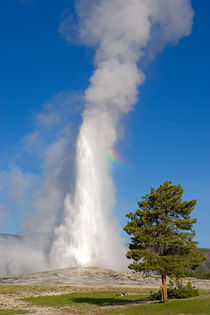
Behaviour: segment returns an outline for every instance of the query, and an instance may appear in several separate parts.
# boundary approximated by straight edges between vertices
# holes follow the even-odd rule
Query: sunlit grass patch
[[[76,305],[81,307],[83,305],[108,306],[106,305],[121,305],[128,304],[133,302],[137,302],[144,301],[149,299],[149,294],[144,294],[133,292],[128,293],[124,296],[120,296],[120,292],[116,291],[95,291],[91,292],[86,292],[67,294],[56,296],[47,296],[33,297],[25,298],[24,301],[29,302],[35,305],[44,306],[51,306],[49,307],[57,306],[61,306],[59,307],[65,306]]]
[[[28,312],[29,311],[17,309],[16,310],[14,309],[6,309],[2,310],[1,308],[0,313],[0,315],[14,315],[19,314],[17,315],[22,314],[27,314]]]
[[[133,315],[139,315],[144,314],[148,315],[152,314],[159,315],[165,315],[192,314],[209,315],[210,313],[210,298],[194,298],[196,299],[182,300],[170,301],[166,304],[156,303],[144,305],[134,306],[127,307],[123,309],[107,311],[105,314],[114,315],[120,314]]]

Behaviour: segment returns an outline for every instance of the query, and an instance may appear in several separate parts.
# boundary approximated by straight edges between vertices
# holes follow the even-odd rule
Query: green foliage
[[[194,271],[187,271],[186,273],[185,271],[185,276],[188,277],[193,277],[199,279],[201,279],[210,280],[210,272]]]
[[[210,249],[204,248],[199,248],[199,252],[200,251],[205,255],[206,259],[206,261],[200,266],[195,270],[189,270],[185,271],[185,276],[188,277],[193,277],[199,279],[206,279],[210,280]]]
[[[168,298],[173,299],[180,299],[185,298],[194,297],[199,295],[199,290],[192,286],[190,282],[189,281],[185,287],[181,282],[179,283],[178,283],[177,287],[169,287],[167,290],[167,292]],[[161,288],[158,292],[152,293],[151,294],[151,299],[154,300],[161,300]]]
[[[172,185],[172,181],[167,181],[156,189],[152,187],[150,193],[142,197],[142,201],[138,202],[139,209],[134,213],[130,212],[127,216],[130,220],[127,224],[124,229],[131,237],[131,241],[127,255],[127,258],[134,260],[128,267],[138,272],[155,272],[163,276],[167,275],[178,278],[183,277],[186,270],[196,269],[205,259],[203,254],[197,248],[197,242],[193,241],[194,234],[193,225],[197,220],[191,217],[191,213],[196,204],[196,200],[186,201],[182,201],[183,190],[181,185]]]
[[[205,255],[206,259],[206,260],[203,265],[199,266],[197,270],[200,272],[209,273],[210,273],[210,249],[204,248],[199,248],[200,251]]]

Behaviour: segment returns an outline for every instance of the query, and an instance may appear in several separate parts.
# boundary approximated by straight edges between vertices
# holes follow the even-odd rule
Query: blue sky
[[[209,33],[210,27],[209,13],[210,5],[207,0],[200,1],[196,0],[191,2],[195,11],[195,16],[192,34],[188,37],[181,40],[177,46],[168,46],[151,64],[143,65],[147,80],[140,90],[140,99],[134,110],[121,120],[124,127],[124,136],[120,141],[117,149],[124,162],[124,167],[114,167],[113,175],[117,191],[116,212],[122,227],[126,222],[125,214],[130,211],[135,211],[137,207],[136,202],[153,186],[157,187],[164,181],[169,179],[184,186],[184,199],[197,199],[198,203],[194,215],[198,220],[196,227],[197,234],[196,238],[202,247],[210,247],[210,215],[209,206],[210,176],[209,158],[210,154],[209,143],[210,137],[209,116],[210,112],[209,75],[210,65],[209,61],[210,51]],[[62,93],[82,92],[87,88],[93,69],[93,51],[82,46],[68,45],[59,32],[59,25],[65,13],[73,9],[73,1],[39,0],[32,1],[2,0],[0,14],[1,34],[0,67],[1,71],[0,82],[0,174],[6,174],[16,167],[27,174],[36,173],[39,178],[40,160],[27,155],[24,145],[25,138],[37,128],[36,123],[37,113],[44,111],[42,106]],[[28,209],[26,205],[20,202],[16,204],[13,199],[12,204],[7,201],[6,192],[2,188],[0,196],[0,203],[4,209],[10,208],[9,215],[2,216],[1,232],[8,233],[18,233],[18,223],[21,219],[21,215]],[[72,125],[78,125],[80,119],[79,110],[73,110],[67,117]],[[57,136],[60,130],[55,129],[46,142]]]

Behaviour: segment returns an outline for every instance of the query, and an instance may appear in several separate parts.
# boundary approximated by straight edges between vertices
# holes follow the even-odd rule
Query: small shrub
[[[171,284],[167,290],[168,298],[171,299],[180,299],[185,298],[194,297],[199,295],[199,290],[192,286],[190,282],[187,283],[185,287],[181,282],[178,282],[176,287],[172,287],[172,285]],[[161,290],[157,291],[159,292],[151,293],[151,295],[150,296],[152,300],[161,300]]]

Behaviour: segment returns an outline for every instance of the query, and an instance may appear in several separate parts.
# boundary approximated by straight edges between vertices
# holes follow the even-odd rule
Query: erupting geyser
[[[118,231],[113,223],[112,212],[115,203],[114,192],[114,186],[112,181],[110,164],[107,158],[107,153],[115,144],[118,138],[117,128],[121,114],[129,112],[137,101],[138,88],[144,81],[145,77],[140,67],[142,58],[149,55],[150,58],[160,51],[167,42],[177,42],[181,37],[189,35],[192,25],[193,11],[189,0],[90,0],[76,2],[77,13],[80,19],[79,30],[80,39],[86,44],[96,46],[97,50],[95,60],[96,69],[90,80],[90,84],[85,94],[86,105],[83,115],[83,120],[77,140],[75,165],[76,169],[75,195],[67,195],[64,202],[65,214],[62,224],[55,229],[55,239],[51,249],[50,259],[56,266],[67,266],[71,265],[80,266],[101,265],[113,268],[122,268],[125,249]],[[71,36],[71,31],[68,27],[68,19],[63,21],[60,29],[68,41]]]
[[[43,145],[40,155],[43,159],[43,175],[39,181],[40,185],[38,189],[34,188],[29,206],[34,210],[24,222],[26,228],[22,230],[28,236],[21,239],[0,242],[0,251],[4,253],[0,258],[0,274],[14,274],[34,271],[73,266],[100,266],[118,269],[126,267],[127,263],[125,257],[126,249],[120,235],[120,230],[115,223],[113,212],[115,204],[115,189],[112,179],[112,168],[107,155],[117,142],[120,118],[131,110],[138,99],[138,89],[145,79],[142,64],[149,61],[169,42],[175,43],[182,37],[190,34],[193,20],[193,12],[190,0],[76,0],[76,11],[79,19],[77,39],[86,45],[96,47],[95,70],[90,79],[90,84],[85,93],[85,107],[82,116],[82,121],[76,143],[75,166],[75,179],[73,192],[69,193],[71,182],[69,160],[70,147],[68,118],[58,96],[59,110],[52,113],[52,104],[47,104],[47,110],[38,115],[39,126],[29,138],[33,145],[34,139]],[[71,25],[72,19],[68,15],[60,24],[60,33],[69,41],[72,37]],[[15,174],[15,178],[26,187],[33,176],[25,174],[18,170]],[[53,134],[52,144],[47,138],[45,148],[43,139],[46,131]],[[10,182],[14,177],[10,176],[9,184],[5,186],[11,188]],[[63,123],[64,127],[61,133],[59,128]],[[27,201],[24,209],[29,209]],[[49,129],[42,129],[43,125]],[[30,199],[27,194],[26,200]]]

